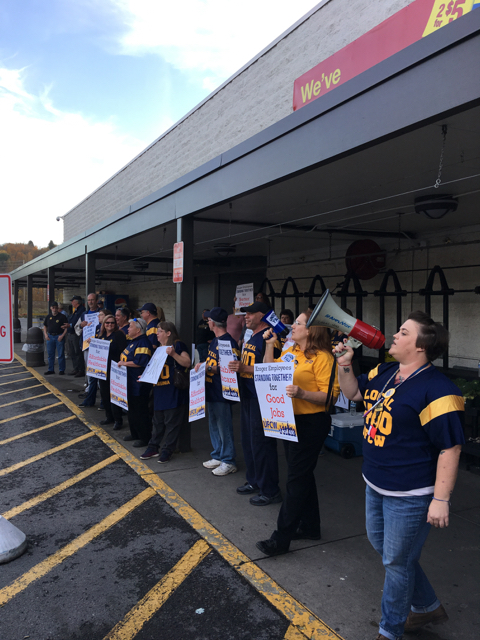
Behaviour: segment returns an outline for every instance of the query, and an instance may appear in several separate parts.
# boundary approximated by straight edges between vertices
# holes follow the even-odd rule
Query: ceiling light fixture
[[[217,254],[222,257],[227,257],[236,252],[236,247],[228,243],[220,243],[222,244],[218,244],[214,245],[214,249]]]
[[[414,202],[415,212],[420,214],[421,213],[431,219],[440,219],[449,213],[456,211],[458,204],[458,200],[450,195],[434,195],[430,196],[417,197]]]

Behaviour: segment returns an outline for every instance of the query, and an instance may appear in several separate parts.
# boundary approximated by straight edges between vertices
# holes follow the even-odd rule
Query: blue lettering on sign
[[[340,320],[328,314],[326,314],[326,318],[330,319],[336,323],[345,327],[350,328],[351,325],[350,324]]]

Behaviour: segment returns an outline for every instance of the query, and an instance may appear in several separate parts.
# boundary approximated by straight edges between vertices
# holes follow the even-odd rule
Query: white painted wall
[[[64,239],[68,240],[93,225],[168,184],[290,114],[292,110],[293,84],[295,79],[387,18],[409,4],[413,0],[331,0],[284,37],[203,103],[138,157],[67,214],[64,220]]]

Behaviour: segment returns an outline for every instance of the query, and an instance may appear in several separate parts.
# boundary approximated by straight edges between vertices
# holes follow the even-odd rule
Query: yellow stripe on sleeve
[[[432,420],[447,413],[457,411],[464,411],[464,399],[462,396],[450,395],[438,399],[430,403],[420,414],[420,420],[423,427]]]
[[[151,356],[151,351],[149,348],[145,347],[141,347],[136,349],[135,350],[134,355],[136,356],[140,354],[146,354],[150,356]]]
[[[378,371],[380,364],[379,365],[370,371],[368,375],[368,379],[369,381],[371,380],[378,375]]]
[[[158,333],[157,332],[157,327],[153,327],[149,329],[148,329],[146,333],[147,336]]]

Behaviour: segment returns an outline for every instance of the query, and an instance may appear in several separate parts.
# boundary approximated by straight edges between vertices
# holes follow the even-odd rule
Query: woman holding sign
[[[282,353],[280,359],[274,360],[273,351],[277,337],[270,328],[265,332],[266,348],[264,362],[289,361],[294,358],[295,368],[292,385],[286,387],[287,396],[292,398],[297,432],[298,442],[283,440],[288,468],[286,492],[278,518],[277,527],[270,539],[258,542],[255,546],[270,557],[288,552],[291,540],[300,539],[321,539],[320,514],[314,473],[319,453],[330,428],[330,417],[327,406],[333,404],[340,393],[332,354],[328,329],[321,327],[307,328],[306,324],[310,315],[308,311],[301,314],[292,326],[292,338],[295,344]]]
[[[119,329],[114,316],[110,315],[106,315],[101,325],[97,339],[106,340],[110,342],[107,370],[107,380],[99,380],[100,391],[103,407],[106,413],[106,418],[99,423],[102,425],[108,425],[114,423],[114,430],[122,429],[123,424],[122,413],[122,409],[118,406],[110,402],[110,365],[111,361],[118,362],[121,354],[127,344],[127,340],[125,334]]]
[[[163,367],[158,383],[154,387],[153,393],[154,401],[153,432],[146,450],[140,457],[144,460],[159,456],[159,448],[162,441],[165,436],[158,463],[167,463],[172,457],[182,425],[188,420],[188,389],[180,389],[175,386],[174,381],[175,367],[187,369],[191,366],[191,359],[186,346],[179,338],[175,325],[171,322],[163,321],[158,324],[157,335],[160,345],[168,347],[167,352],[168,356]]]

